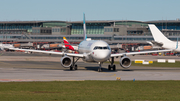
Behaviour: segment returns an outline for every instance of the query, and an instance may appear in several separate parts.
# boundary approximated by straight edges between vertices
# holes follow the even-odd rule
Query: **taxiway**
[[[0,82],[19,81],[64,81],[95,80],[117,80],[115,79],[119,78],[122,80],[180,80],[180,68],[162,67],[145,67],[147,66],[141,67],[132,66],[128,69],[124,69],[118,64],[116,64],[117,71],[107,71],[108,63],[104,63],[102,66],[103,68],[103,72],[99,72],[97,71],[98,67],[98,64],[94,63],[85,63],[81,61],[78,62],[78,70],[74,71],[70,71],[69,68],[63,68],[60,63],[60,59],[61,57],[45,55],[31,55],[22,53],[18,53],[12,57],[11,53],[5,53],[0,56]],[[148,56],[150,57],[146,59],[156,59],[157,57],[153,58],[152,56]],[[178,59],[177,60],[178,62],[179,57],[173,57]],[[134,59],[137,57],[135,56],[132,58]],[[138,59],[140,59],[140,56],[138,56]],[[168,58],[173,58],[171,57],[165,57]]]

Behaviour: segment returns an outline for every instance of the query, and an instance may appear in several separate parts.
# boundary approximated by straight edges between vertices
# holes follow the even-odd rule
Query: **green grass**
[[[0,97],[1,101],[63,101],[76,101],[74,100],[81,101],[179,101],[180,99],[180,81],[134,81],[136,82],[130,81],[69,81],[59,82],[53,81],[55,82],[16,82],[0,83]]]
[[[180,67],[180,62],[178,61],[177,61],[174,63],[167,63],[169,62],[163,63],[159,63],[155,61],[154,60],[153,64],[146,65],[134,63],[134,60],[132,63],[132,66],[142,66],[155,67]]]

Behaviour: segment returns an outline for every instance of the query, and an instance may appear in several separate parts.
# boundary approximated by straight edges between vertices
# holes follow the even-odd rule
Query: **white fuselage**
[[[90,40],[88,41],[83,41],[79,44],[78,49],[78,50],[80,54],[84,54],[85,56],[85,58],[83,60],[87,62],[103,62],[107,61],[110,57],[111,53],[111,50],[109,46],[106,42],[98,40],[99,41],[94,40]]]
[[[163,42],[162,41],[163,45],[162,47],[166,49],[175,49],[172,51],[180,52],[180,42],[178,42],[178,48],[177,46],[177,42],[173,41],[169,42]],[[177,48],[177,49],[176,50],[176,48]]]

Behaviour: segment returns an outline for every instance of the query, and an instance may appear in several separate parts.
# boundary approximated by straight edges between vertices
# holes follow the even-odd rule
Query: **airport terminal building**
[[[178,19],[176,20],[170,20],[148,21],[145,22],[141,21],[131,21],[127,20],[111,21],[86,21],[86,25],[87,33],[88,37],[89,37],[94,40],[104,40],[110,43],[110,44],[127,43],[146,43],[146,41],[152,41],[153,39],[148,27],[148,24],[155,24],[169,39],[173,40],[177,40],[177,37],[180,38],[180,20]],[[78,42],[82,41],[83,37],[83,21],[74,21],[70,22],[66,21],[1,21],[0,24],[0,36],[1,42],[14,42],[12,41],[21,42],[45,41],[52,42],[62,42],[63,37],[65,36],[69,41],[74,42]]]

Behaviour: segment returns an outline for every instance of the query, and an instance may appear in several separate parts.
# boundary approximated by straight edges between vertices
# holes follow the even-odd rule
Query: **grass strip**
[[[62,101],[60,100],[67,101],[118,101],[171,101],[179,101],[180,97],[180,81],[127,81],[56,81],[52,82],[8,82],[0,83],[0,95],[1,101]]]

